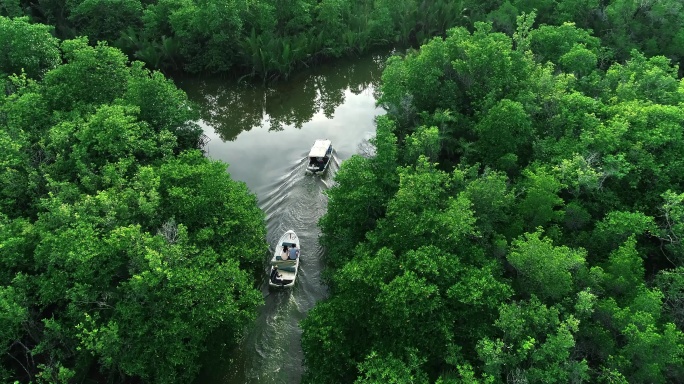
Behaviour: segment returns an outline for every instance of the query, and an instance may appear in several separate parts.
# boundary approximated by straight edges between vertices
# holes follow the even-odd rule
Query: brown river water
[[[271,247],[286,230],[293,229],[301,240],[301,262],[296,285],[290,290],[269,290],[266,277],[268,255],[264,255],[264,270],[261,288],[265,301],[254,324],[249,328],[238,349],[230,349],[213,346],[208,352],[196,384],[300,383],[304,370],[299,323],[316,302],[326,297],[327,289],[321,278],[325,250],[318,243],[320,232],[316,222],[326,211],[327,199],[323,192],[330,187],[341,162],[362,150],[375,132],[374,118],[385,112],[375,106],[375,93],[387,53],[351,60],[343,60],[298,74],[273,86],[261,86],[218,79],[177,79],[176,83],[201,107],[200,123],[210,140],[206,148],[208,157],[229,163],[228,171],[235,180],[243,181],[256,196],[267,220],[267,240]],[[305,175],[306,156],[314,141],[321,138],[330,139],[334,145],[333,159],[326,173],[320,176]]]

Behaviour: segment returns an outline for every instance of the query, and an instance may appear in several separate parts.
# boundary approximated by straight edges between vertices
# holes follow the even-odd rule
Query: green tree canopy
[[[393,140],[383,140],[371,158],[349,160],[341,166],[326,215],[321,219],[324,244],[337,255],[336,234],[350,233],[352,223],[364,223],[364,228],[343,244],[353,255],[329,262],[330,298],[315,307],[302,325],[307,372],[305,382],[425,381],[438,383],[577,382],[663,383],[684,381],[682,323],[681,239],[683,170],[681,160],[684,122],[681,118],[682,86],[677,67],[664,56],[648,57],[634,50],[624,63],[611,63],[611,48],[577,25],[593,25],[594,16],[579,5],[600,6],[595,2],[546,2],[512,1],[492,15],[493,25],[479,23],[471,31],[460,27],[403,56],[389,59],[377,100],[388,112],[377,129],[392,125]],[[556,23],[554,10],[584,18],[583,23],[534,26],[534,14],[520,15],[512,37],[493,30],[506,27],[507,17],[535,8],[550,10],[541,20]],[[392,158],[392,167],[380,167],[383,176],[369,172],[373,163]],[[497,4],[484,2],[470,12],[495,12]],[[373,190],[365,200],[354,193]]]
[[[58,40],[52,36],[50,27],[42,24],[31,24],[27,17],[11,19],[0,15],[0,44],[3,48],[0,54],[0,73],[4,75],[20,74],[24,71],[30,78],[40,78],[48,71],[56,67],[60,62],[60,53],[58,49]]]
[[[130,65],[121,51],[101,44],[92,47],[83,38],[61,42],[62,58],[49,69],[42,60],[48,52],[24,52],[26,61],[36,63],[36,79],[25,74],[3,78],[7,92],[0,97],[0,169],[0,379],[4,382],[65,383],[90,380],[174,383],[191,381],[199,370],[199,358],[211,336],[220,329],[228,344],[237,343],[263,299],[254,279],[266,250],[264,216],[246,186],[231,179],[225,164],[207,159],[197,147],[201,131],[192,120],[198,114],[185,95],[161,74],[143,69],[141,62]],[[6,28],[26,28],[26,20],[0,18]]]

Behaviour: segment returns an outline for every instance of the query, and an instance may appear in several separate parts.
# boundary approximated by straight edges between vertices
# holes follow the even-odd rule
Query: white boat
[[[308,155],[308,162],[306,170],[309,173],[323,173],[327,169],[332,157],[333,147],[331,141],[326,139],[320,139],[315,141]]]
[[[299,239],[294,231],[288,229],[281,237],[276,244],[274,254],[270,262],[269,275],[269,286],[274,287],[292,287],[295,283],[301,256],[301,251]],[[299,256],[294,260],[286,259],[287,255],[284,251],[285,246],[289,251],[294,245],[299,251]],[[273,272],[276,268],[280,277],[275,279]]]

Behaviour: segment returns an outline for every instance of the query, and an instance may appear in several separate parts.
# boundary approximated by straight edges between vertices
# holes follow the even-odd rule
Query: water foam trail
[[[259,359],[245,360],[244,383],[268,383],[297,382],[301,380],[302,365],[301,334],[299,323],[316,302],[326,297],[327,291],[320,276],[322,268],[323,249],[317,241],[320,234],[317,223],[326,210],[327,200],[323,192],[327,189],[327,182],[332,179],[339,163],[334,156],[329,168],[324,175],[305,175],[305,169],[307,162],[306,157],[290,164],[279,178],[257,193],[260,197],[259,204],[266,216],[267,236],[270,252],[274,251],[275,243],[285,231],[292,229],[298,234],[301,242],[301,258],[297,282],[293,288],[288,290],[269,289],[265,275],[262,288],[265,298],[265,305],[256,323],[254,330],[245,342]]]
[[[259,200],[259,205],[266,215],[267,222],[271,221],[276,211],[280,210],[282,206],[286,205],[286,199],[288,199],[288,195],[295,189],[296,185],[301,179],[306,165],[306,161],[298,161],[297,163],[290,167],[289,172],[278,178],[278,180],[268,185],[268,192],[264,193],[263,198]]]
[[[326,209],[327,201],[324,191],[334,185],[333,177],[339,169],[341,160],[363,151],[356,147],[360,140],[368,139],[375,130],[372,119],[383,112],[377,108],[372,92],[379,76],[382,59],[371,58],[365,59],[356,58],[347,66],[335,66],[309,74],[320,78],[307,76],[266,89],[253,86],[227,87],[222,82],[202,81],[196,86],[195,101],[201,102],[207,111],[203,128],[212,140],[207,147],[208,156],[232,164],[228,171],[235,179],[244,181],[257,197],[266,219],[267,241],[272,250],[263,258],[262,291],[265,303],[249,326],[240,345],[230,350],[217,347],[206,354],[201,375],[193,384],[238,384],[299,383],[304,372],[300,322],[317,301],[327,297],[327,290],[321,279],[325,252],[318,242],[320,234],[317,222]],[[301,239],[303,249],[298,280],[292,290],[268,290],[266,269],[276,241],[288,229],[294,229]],[[309,146],[315,139],[329,137],[335,145],[332,162],[324,175],[304,176]],[[344,91],[344,99],[331,116],[319,110],[310,118],[311,107],[320,107],[321,97],[327,91]],[[270,132],[271,123],[284,123],[294,120],[304,125],[282,127],[284,131]],[[253,120],[260,124],[244,129]],[[201,84],[212,84],[211,90]],[[222,136],[231,138],[223,142]]]

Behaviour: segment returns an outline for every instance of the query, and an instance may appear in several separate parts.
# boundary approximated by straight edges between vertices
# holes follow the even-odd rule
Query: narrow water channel
[[[353,60],[341,61],[300,74],[273,87],[261,87],[253,85],[236,85],[220,80],[178,80],[178,84],[201,109],[201,124],[210,140],[207,148],[208,156],[230,163],[228,171],[235,180],[243,181],[256,194],[267,219],[267,240],[272,250],[275,242],[288,229],[294,230],[301,239],[301,263],[297,283],[291,290],[269,290],[266,278],[266,263],[269,255],[264,255],[264,279],[261,287],[265,300],[256,320],[237,350],[216,349],[209,352],[196,384],[299,383],[304,370],[299,323],[316,302],[326,297],[327,291],[321,279],[324,250],[318,243],[319,231],[317,221],[326,211],[327,201],[324,191],[330,187],[341,162],[358,152],[360,147],[375,133],[374,117],[384,112],[375,106],[374,94],[387,53]],[[313,142],[321,138],[331,139],[334,147],[334,161],[323,176],[305,176],[306,156]]]

